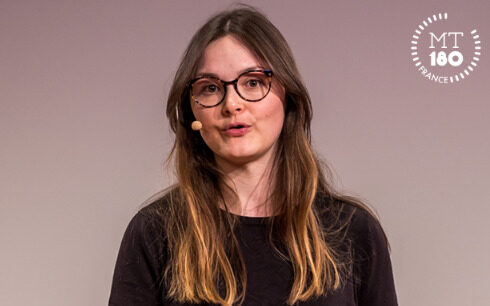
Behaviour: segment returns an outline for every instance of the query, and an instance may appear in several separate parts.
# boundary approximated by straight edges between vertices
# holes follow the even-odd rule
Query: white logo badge
[[[412,59],[419,73],[425,78],[430,81],[442,84],[449,84],[461,81],[470,75],[477,66],[481,55],[481,41],[476,29],[472,28],[465,29],[464,26],[449,22],[447,13],[438,13],[422,21],[415,30],[411,42],[411,53]]]

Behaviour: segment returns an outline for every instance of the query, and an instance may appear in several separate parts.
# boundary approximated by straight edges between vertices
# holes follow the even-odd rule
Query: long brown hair
[[[338,228],[323,226],[318,207],[314,203],[320,198],[349,204],[373,214],[362,202],[354,198],[338,194],[327,181],[324,173],[330,173],[327,167],[321,163],[311,148],[310,124],[312,115],[312,108],[308,91],[304,85],[287,42],[275,26],[261,13],[249,6],[243,6],[219,13],[211,18],[195,33],[184,54],[170,90],[167,102],[167,114],[171,128],[175,134],[175,140],[168,162],[173,159],[178,183],[164,193],[166,207],[160,211],[169,255],[164,274],[168,297],[178,302],[205,302],[222,305],[242,304],[245,296],[247,279],[246,268],[233,230],[238,219],[236,215],[223,213],[220,203],[227,207],[223,194],[223,173],[217,168],[213,153],[207,146],[200,135],[190,128],[194,117],[191,110],[187,82],[194,77],[205,49],[214,40],[230,34],[250,49],[262,63],[273,70],[274,76],[285,89],[285,120],[278,142],[278,147],[273,164],[276,177],[281,178],[271,187],[270,202],[279,214],[272,216],[269,226],[269,239],[277,238],[284,247],[285,255],[272,243],[278,254],[291,263],[294,273],[294,281],[287,301],[288,305],[330,292],[338,288],[349,274],[352,262],[347,253],[340,253],[334,233],[351,222],[349,217]]]

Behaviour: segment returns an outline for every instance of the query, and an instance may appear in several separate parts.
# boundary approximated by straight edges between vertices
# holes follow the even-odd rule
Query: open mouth
[[[242,136],[248,133],[249,131],[250,125],[248,125],[244,123],[243,124],[239,123],[236,123],[232,125],[229,125],[225,132],[230,136],[236,137],[237,136]]]
[[[242,122],[234,122],[236,123],[231,123],[226,126],[225,129],[226,130],[236,130],[250,127],[251,126],[246,123]]]

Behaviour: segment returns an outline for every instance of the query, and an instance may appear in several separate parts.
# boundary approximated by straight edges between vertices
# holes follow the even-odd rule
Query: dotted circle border
[[[412,38],[415,39],[411,41],[411,51],[412,59],[416,67],[420,66],[422,62],[418,56],[418,41],[423,31],[431,24],[439,20],[448,20],[448,15],[445,11],[445,13],[434,14],[433,16],[426,19],[422,21],[415,30]],[[474,48],[473,57],[469,65],[461,72],[449,77],[450,82],[453,83],[456,79],[456,83],[465,78],[464,75],[469,76],[470,72],[472,72],[477,65],[477,63],[480,59],[481,53],[481,41],[479,40],[479,36],[476,29],[474,29],[470,32],[473,37],[474,44]]]

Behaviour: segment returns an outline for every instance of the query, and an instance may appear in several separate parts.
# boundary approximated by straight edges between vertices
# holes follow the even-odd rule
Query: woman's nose
[[[225,115],[228,115],[240,112],[243,110],[245,101],[239,96],[234,87],[232,83],[227,85],[228,86],[226,92],[223,103],[222,110]]]

